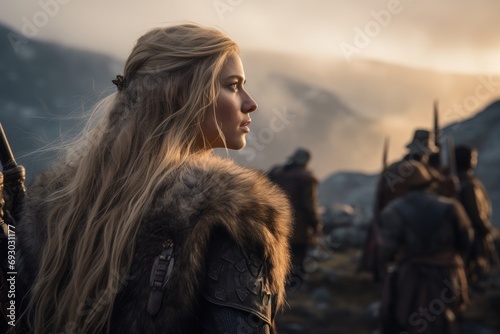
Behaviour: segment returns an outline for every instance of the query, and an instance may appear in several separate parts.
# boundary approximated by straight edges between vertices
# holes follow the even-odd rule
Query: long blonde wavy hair
[[[215,113],[215,103],[219,89],[219,75],[227,57],[238,52],[238,47],[229,37],[217,30],[192,24],[183,24],[153,30],[140,37],[127,60],[124,69],[125,87],[107,98],[95,108],[93,116],[81,138],[69,147],[54,181],[59,183],[57,190],[46,199],[47,215],[47,239],[41,255],[41,263],[28,308],[35,333],[62,332],[94,333],[108,330],[114,302],[117,292],[117,278],[122,279],[130,270],[136,237],[141,221],[158,187],[171,172],[203,145],[202,122],[207,113]],[[85,310],[90,300],[95,307]]]

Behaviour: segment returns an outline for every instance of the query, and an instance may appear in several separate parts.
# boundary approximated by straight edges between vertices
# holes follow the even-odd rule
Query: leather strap
[[[151,316],[155,316],[159,311],[161,307],[165,287],[171,275],[173,267],[175,261],[173,256],[174,244],[172,240],[167,240],[163,246],[163,250],[160,255],[156,258],[152,267],[150,279],[150,290],[147,307],[147,311]]]

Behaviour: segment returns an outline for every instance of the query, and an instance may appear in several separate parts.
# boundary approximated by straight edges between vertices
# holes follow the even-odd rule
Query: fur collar
[[[178,261],[183,264],[185,278],[179,287],[184,292],[197,290],[195,277],[199,277],[200,267],[203,263],[211,232],[216,227],[223,227],[240,247],[255,247],[260,250],[270,266],[270,280],[272,292],[278,297],[278,304],[282,305],[284,293],[284,284],[289,268],[289,257],[288,242],[291,220],[289,204],[286,198],[279,188],[270,182],[262,172],[242,167],[230,160],[213,155],[194,156],[174,172],[162,187],[146,220],[153,230],[160,224],[167,235],[174,235],[184,241],[182,248],[177,250]],[[165,217],[174,218],[165,220]]]

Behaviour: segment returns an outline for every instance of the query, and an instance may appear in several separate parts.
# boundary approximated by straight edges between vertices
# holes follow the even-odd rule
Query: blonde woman
[[[237,165],[228,159],[214,156],[212,148],[243,149],[256,104],[245,89],[245,75],[237,44],[220,31],[191,24],[184,24],[151,30],[140,38],[126,61],[123,75],[113,81],[119,89],[97,107],[82,139],[76,142],[53,168],[38,177],[30,192],[18,230],[18,269],[20,284],[27,292],[22,304],[23,315],[19,325],[38,333],[274,333],[274,316],[283,304],[285,280],[289,267],[288,239],[290,218],[288,202],[281,192],[260,173]]]

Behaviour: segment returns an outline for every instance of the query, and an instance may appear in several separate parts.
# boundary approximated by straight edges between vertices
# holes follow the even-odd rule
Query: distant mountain
[[[309,148],[312,152],[315,164],[323,165],[325,170],[332,170],[334,166],[326,166],[328,162],[333,160],[336,168],[347,168],[353,164],[362,165],[364,157],[371,154],[371,146],[364,144],[377,140],[378,136],[372,129],[376,127],[376,122],[360,114],[348,106],[333,92],[319,85],[314,85],[289,76],[285,73],[275,73],[271,72],[267,81],[268,88],[265,94],[254,94],[260,96],[271,97],[275,106],[268,107],[261,105],[255,115],[251,115],[253,120],[252,127],[252,133],[247,138],[248,144],[246,148],[241,151],[230,153],[239,163],[267,170],[271,163],[279,163],[285,160],[299,146]],[[278,127],[273,128],[274,120],[277,120]],[[279,119],[282,113],[286,119]],[[347,159],[340,158],[348,155]],[[362,132],[362,136],[355,135]],[[356,152],[351,151],[356,147]]]
[[[443,129],[443,139],[450,135],[456,144],[467,144],[478,148],[478,165],[475,172],[478,177],[484,184],[492,201],[493,209],[493,224],[500,229],[500,104],[500,100],[493,103],[474,116],[463,121],[450,124]],[[319,197],[322,206],[331,207],[336,203],[349,204],[360,208],[366,216],[371,216],[376,184],[379,174],[367,174],[346,172],[332,174],[320,184]]]
[[[6,27],[0,25],[0,102],[0,119],[19,163],[23,164],[31,175],[42,168],[53,155],[41,149],[55,140],[62,133],[66,133],[74,127],[76,131],[81,128],[83,113],[112,88],[111,80],[122,71],[121,62],[106,56],[81,50],[73,49],[50,43],[27,39]]]
[[[374,198],[374,192],[379,175],[348,172],[340,172],[332,175],[319,184],[319,202],[321,206],[333,210],[337,204],[348,204],[359,209],[366,219],[372,216],[372,210]]]

